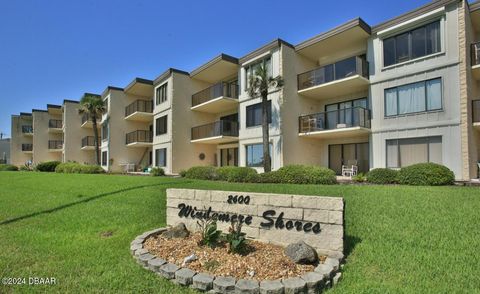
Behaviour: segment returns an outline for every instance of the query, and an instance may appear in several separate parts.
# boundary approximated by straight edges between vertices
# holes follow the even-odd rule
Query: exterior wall
[[[22,152],[22,144],[33,144],[33,135],[24,135],[22,132],[22,125],[32,126],[33,122],[32,120],[32,116],[20,116],[12,115],[11,124],[11,129],[10,152],[10,160],[11,164],[18,166],[22,166],[29,162],[33,162],[33,153]]]
[[[0,161],[3,161],[3,159],[7,159],[5,163],[10,164],[10,139],[8,138],[6,139],[0,139]]]
[[[442,148],[443,164],[453,170],[457,179],[464,179],[461,142],[460,137],[461,130],[460,103],[459,91],[460,85],[459,77],[458,14],[456,5],[446,6],[446,11],[441,20],[442,52],[412,61],[384,68],[383,63],[382,39],[377,36],[371,38],[368,45],[368,60],[370,64],[370,98],[373,106],[372,113],[372,152],[371,165],[376,168],[386,167],[386,139],[395,139],[438,135],[442,136]],[[443,107],[441,111],[412,114],[393,117],[384,117],[384,89],[438,77],[442,77],[443,97]],[[407,26],[403,29],[415,28]],[[429,22],[434,19],[424,19]]]
[[[33,162],[35,165],[43,162],[52,161],[62,161],[62,151],[60,150],[53,151],[48,148],[49,140],[63,140],[63,133],[49,133],[49,119],[56,119],[61,120],[62,118],[61,114],[51,114],[47,112],[39,111],[35,111],[32,113],[33,119],[33,127],[34,131],[33,138]]]
[[[85,164],[96,164],[95,159],[95,150],[81,150],[82,138],[88,136],[94,136],[93,129],[81,128],[81,116],[78,111],[79,109],[79,103],[66,102],[63,106],[63,116],[64,138],[63,162],[73,161]]]

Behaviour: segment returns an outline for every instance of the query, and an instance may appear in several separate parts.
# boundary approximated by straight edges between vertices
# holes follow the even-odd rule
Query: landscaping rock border
[[[150,270],[163,277],[170,280],[175,283],[183,286],[187,286],[200,291],[208,291],[212,293],[247,293],[251,294],[266,293],[321,293],[325,289],[329,288],[337,284],[341,276],[341,264],[344,258],[336,259],[328,256],[324,263],[317,266],[313,272],[306,273],[299,277],[269,281],[246,280],[242,279],[237,280],[233,277],[215,276],[205,273],[198,273],[187,268],[182,268],[168,262],[151,254],[144,247],[144,243],[147,238],[158,235],[167,230],[167,228],[160,228],[150,231],[148,231],[138,236],[131,242],[130,251],[136,261],[146,269]]]

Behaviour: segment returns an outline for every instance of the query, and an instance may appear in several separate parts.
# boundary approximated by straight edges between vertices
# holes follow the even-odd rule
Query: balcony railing
[[[22,147],[22,151],[33,151],[33,144],[22,144],[21,149]]]
[[[94,136],[87,136],[83,138],[82,137],[81,147],[94,147],[95,145]],[[101,138],[99,137],[98,136],[98,141],[100,145],[100,142]]]
[[[191,140],[205,139],[206,138],[223,136],[238,137],[239,132],[238,131],[238,122],[234,121],[221,120],[211,123],[205,125],[199,126],[192,128],[191,133]]]
[[[352,107],[354,108],[349,108],[337,110],[314,114],[299,117],[299,133],[305,133],[322,131],[354,127],[370,128],[370,111],[362,107]]]
[[[480,100],[473,100],[472,103],[472,110],[473,112],[472,117],[472,121],[475,123],[479,123],[480,121]]]
[[[125,117],[126,117],[136,112],[140,112],[151,113],[153,112],[153,101],[141,100],[137,100],[125,107]]]
[[[30,134],[33,133],[33,126],[29,125],[23,125],[22,128],[22,133],[26,134]]]
[[[126,134],[126,143],[127,145],[133,143],[152,143],[153,139],[152,132],[148,130],[137,130]]]
[[[61,140],[49,140],[48,143],[48,149],[56,149],[54,150],[62,149],[63,147],[63,141]]]
[[[91,121],[91,117],[89,113],[84,113],[81,118],[81,123],[82,125],[87,122],[90,122]],[[97,122],[101,120],[101,118],[97,116]]]
[[[368,63],[366,60],[365,56],[354,56],[338,62],[315,69],[311,71],[300,74],[297,76],[298,90],[303,90],[311,87],[318,86],[323,84],[357,75],[368,78]]]
[[[196,106],[198,105],[220,97],[226,97],[238,99],[238,87],[237,83],[232,83],[220,82],[193,95],[192,96],[192,107]]]
[[[52,119],[50,119],[49,122],[49,128],[62,128],[63,126],[62,120]]]
[[[476,65],[480,65],[480,42],[472,44],[472,49],[471,47],[472,55],[472,66]]]

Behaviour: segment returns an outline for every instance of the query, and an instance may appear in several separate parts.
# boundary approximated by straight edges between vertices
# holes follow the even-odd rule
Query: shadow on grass
[[[345,248],[344,252],[345,254],[345,258],[349,256],[353,251],[357,244],[361,243],[362,240],[359,237],[347,235],[345,237]]]
[[[0,222],[0,225],[5,225],[44,214],[48,214],[74,206],[92,201],[112,195],[120,193],[148,187],[160,186],[169,185],[175,185],[189,183],[191,182],[165,182],[160,184],[146,185],[137,186],[123,189],[106,193],[104,193],[87,198],[77,201],[66,204],[61,205],[53,208],[25,215],[10,219],[5,220]]]

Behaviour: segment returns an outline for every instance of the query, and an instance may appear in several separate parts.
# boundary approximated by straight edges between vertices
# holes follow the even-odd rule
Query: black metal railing
[[[480,122],[480,100],[473,100],[472,103],[472,121],[475,122],[473,123]]]
[[[201,104],[219,97],[227,97],[231,98],[238,99],[238,86],[236,82],[229,83],[225,82],[221,82],[192,95],[192,107]]]
[[[95,144],[94,136],[87,136],[83,138],[82,137],[81,147],[93,146],[94,148]],[[98,136],[98,141],[100,145],[100,142],[101,138],[99,137]]]
[[[212,123],[206,124],[201,126],[193,127],[191,131],[191,140],[195,140],[208,138],[212,137],[225,136],[238,137],[239,132],[238,123],[237,121],[220,120]]]
[[[471,53],[472,51],[472,65],[480,65],[480,42],[472,44]]]
[[[21,149],[22,147],[22,151],[33,151],[33,144],[22,144]]]
[[[48,143],[48,149],[62,149],[63,147],[63,141],[61,140],[49,140]]]
[[[148,130],[137,130],[126,134],[126,144],[137,143],[135,142],[148,143],[152,143],[153,139],[152,132]]]
[[[354,108],[349,108],[308,115],[299,117],[299,133],[304,133],[321,131],[353,127],[359,127],[370,128],[370,111],[362,107],[352,107]]]
[[[62,120],[54,119],[50,119],[49,122],[49,128],[61,128],[63,127],[63,123]]]
[[[355,56],[313,70],[297,75],[298,90],[301,90],[346,78],[356,75],[360,75],[366,78],[369,76],[368,63],[365,56]]]
[[[136,112],[140,112],[151,113],[153,112],[153,101],[141,100],[137,100],[125,107],[125,117],[126,117]]]
[[[33,133],[33,126],[29,125],[23,125],[22,128],[22,133],[26,133],[30,134]]]

